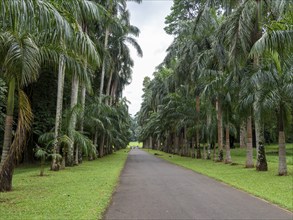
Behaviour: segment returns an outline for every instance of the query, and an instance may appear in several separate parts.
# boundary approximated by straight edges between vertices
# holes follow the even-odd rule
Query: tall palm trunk
[[[5,121],[4,139],[2,153],[0,166],[0,170],[2,170],[2,166],[8,155],[10,146],[11,146],[12,136],[13,116],[14,109],[14,105],[15,85],[15,78],[12,78],[9,83],[8,97],[7,102],[7,107]]]
[[[112,69],[111,69],[109,78],[106,90],[106,95],[109,96],[110,96],[110,92],[112,80],[114,70]],[[112,101],[112,97],[110,97],[110,100],[106,102],[107,105],[111,105]]]
[[[260,143],[264,143],[264,133],[263,126],[260,119],[260,116],[255,114],[255,132],[256,146],[256,150],[257,154],[255,155],[258,155],[259,149],[259,147]]]
[[[59,132],[61,128],[62,115],[63,95],[64,86],[65,70],[65,64],[64,55],[60,55],[59,59],[58,78],[57,100],[56,109],[55,126],[54,135],[54,139],[53,156],[54,154],[51,166],[51,170],[52,170],[56,171],[60,169],[60,165],[58,161],[57,162],[57,158],[56,154],[59,154],[60,151],[59,146],[58,140]]]
[[[73,164],[78,164],[78,145],[74,143],[74,138],[72,132],[73,131],[69,131],[69,138],[73,141],[69,144],[68,148],[67,161],[66,161],[68,166],[73,166]],[[79,83],[79,79],[77,75],[78,74],[73,74],[72,76],[72,80],[71,99],[71,105],[70,103],[71,111],[77,105],[78,95]],[[75,130],[77,117],[75,113],[73,113],[70,122],[70,130]],[[74,146],[76,146],[76,148],[77,158],[76,156],[74,161]]]
[[[211,126],[211,118],[212,120],[210,112],[208,112],[207,117],[207,126],[208,130],[207,141],[208,147],[207,151],[208,150],[207,154],[206,159],[211,159],[211,151],[210,153],[211,147],[211,135],[209,131],[209,130]]]
[[[105,135],[103,134],[100,141],[99,148],[99,156],[101,159],[104,155],[104,147]]]
[[[254,108],[254,119],[255,127],[256,147],[256,152],[258,156],[259,147],[259,144],[264,142],[263,134],[263,130],[261,124],[261,119],[259,109],[257,105],[258,103],[259,98],[256,94],[255,99],[256,99],[253,106]],[[255,25],[255,33],[253,36],[253,43],[254,43],[261,38],[262,34],[262,31],[260,23],[262,19],[261,10],[262,12],[262,2],[261,0],[257,0],[257,13]],[[255,67],[257,68],[259,64],[259,57],[257,56],[255,56],[253,62]],[[257,90],[259,86],[260,85],[256,85]]]
[[[86,89],[85,85],[82,85],[81,88],[81,92],[80,97],[81,107],[82,109],[80,122],[79,127],[79,129],[81,132],[82,133],[84,129],[84,117],[85,105],[86,93]]]
[[[149,148],[153,149],[154,147],[153,143],[153,139],[151,135],[149,138],[149,145],[150,147]]]
[[[85,85],[82,85],[81,88],[80,100],[81,104],[82,111],[81,112],[79,128],[80,132],[83,133],[84,129],[84,121],[85,105],[86,93],[86,89]],[[78,159],[79,163],[82,163],[82,150],[79,146],[78,151]]]
[[[178,154],[179,152],[179,136],[176,134],[175,133],[174,140],[174,150],[175,154]]]
[[[225,140],[226,156],[225,163],[231,163],[232,161],[230,151],[230,130],[229,125],[227,122],[226,129],[226,142]]]
[[[172,134],[173,133],[169,132],[167,134],[167,153],[171,153],[172,145]]]
[[[218,161],[221,162],[223,161],[223,129],[222,114],[222,110],[221,103],[219,99],[218,98],[216,102],[217,116],[217,120],[218,136]]]
[[[17,128],[15,133],[14,138],[7,155],[4,161],[2,161],[2,165],[0,171],[0,192],[9,191],[12,189],[12,182],[13,174],[16,162],[18,162],[23,152],[24,146],[26,145],[27,135],[30,130],[33,118],[30,104],[28,99],[26,95],[23,91],[19,89],[18,100],[18,119]],[[12,90],[14,88],[9,88]],[[13,101],[10,99],[11,103]],[[14,85],[11,86],[14,87]]]
[[[194,158],[195,158],[195,140],[193,136],[192,139],[192,150],[191,157]]]
[[[101,76],[100,86],[99,97],[99,103],[102,103],[102,97],[104,86],[104,82],[106,67],[106,52],[103,57],[102,69]],[[99,151],[99,156],[100,158],[104,156],[104,147],[105,135],[103,134],[100,142]],[[109,29],[107,26],[105,33],[104,48],[104,50],[107,50],[108,45]]]
[[[247,155],[245,168],[250,168],[254,167],[253,158],[252,138],[252,116],[249,116],[247,120]],[[252,36],[252,42],[254,43],[259,39],[260,39],[262,33],[261,30],[260,26],[261,16],[261,10],[262,4],[261,0],[257,0],[257,5],[258,5],[256,13],[256,19],[254,27],[254,33]],[[259,127],[260,118],[258,113],[256,104],[255,103],[253,107],[254,109],[255,121],[256,129],[256,133],[257,141],[259,141],[260,137],[259,130],[260,132],[260,125]],[[254,66],[258,66],[259,61],[258,57],[255,57],[253,62]]]
[[[95,157],[96,159],[96,154],[98,143],[98,131],[96,127],[94,136],[93,139],[94,137],[93,143],[95,147],[94,146],[94,150],[90,151],[88,154],[88,160],[90,161],[94,159]],[[98,150],[99,154],[100,154],[100,153]]]
[[[182,137],[184,137],[183,141],[184,149],[184,156],[189,156],[189,153],[188,148],[189,150],[188,146],[187,133],[187,129],[185,125],[184,128],[184,136]]]
[[[254,167],[253,158],[253,151],[252,134],[252,118],[250,115],[247,120],[247,141],[246,158],[246,162],[245,167],[248,168],[252,168]]]
[[[199,130],[199,122],[200,114],[199,116],[200,112],[200,98],[198,94],[196,97],[196,115],[197,113],[196,120],[197,120],[196,123],[196,141],[197,155],[197,159],[201,158],[200,145]]]
[[[280,105],[279,120],[278,118],[279,124],[279,135],[278,139],[279,149],[279,163],[278,174],[281,175],[287,175],[287,171],[286,156],[285,136],[284,127],[284,122],[283,109],[282,105]]]
[[[104,82],[106,67],[106,52],[103,57],[102,69],[101,76],[100,87],[99,98],[100,104],[102,101],[102,97],[104,86]],[[107,26],[105,33],[104,48],[106,51],[108,46],[109,29]]]
[[[157,139],[157,150],[161,150],[160,146],[161,144],[160,139]]]
[[[165,131],[165,138],[166,136],[164,143],[163,151],[167,153],[168,153],[168,146],[169,142],[168,144],[168,138],[169,136],[168,131]]]
[[[111,101],[110,105],[114,102],[116,101],[116,93],[118,85],[118,80],[119,79],[115,78],[113,83],[112,86],[110,96],[111,94]]]
[[[243,121],[240,126],[240,148],[246,148],[247,136],[246,128],[247,126],[245,121]]]
[[[12,179],[13,175],[14,167],[15,156],[13,152],[9,151],[6,157],[5,161],[3,161],[2,166],[0,170],[0,192],[4,192],[11,191],[12,189]]]

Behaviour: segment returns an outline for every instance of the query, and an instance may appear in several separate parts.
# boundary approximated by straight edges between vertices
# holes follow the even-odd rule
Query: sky
[[[166,0],[144,0],[139,4],[132,2],[127,3],[130,14],[130,20],[131,24],[137,26],[140,30],[140,36],[136,39],[143,51],[143,58],[138,57],[134,49],[131,48],[131,56],[134,61],[134,64],[131,84],[126,87],[123,94],[130,102],[129,107],[129,113],[133,116],[139,111],[142,100],[143,91],[142,90],[144,77],[148,76],[153,79],[152,73],[153,74],[157,66],[163,62],[166,54],[166,50],[173,40],[172,36],[166,34],[164,30],[165,24],[164,25],[165,17],[170,13],[170,9],[174,1]]]

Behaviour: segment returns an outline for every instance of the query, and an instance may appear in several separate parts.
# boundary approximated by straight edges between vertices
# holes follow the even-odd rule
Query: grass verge
[[[288,176],[277,176],[278,170],[278,164],[277,155],[269,152],[275,152],[276,146],[272,146],[266,147],[269,156],[267,157],[268,163],[269,171],[265,172],[259,172],[254,169],[248,169],[244,168],[245,156],[245,149],[235,149],[231,150],[232,158],[234,165],[220,163],[216,163],[210,160],[194,159],[187,157],[183,157],[176,155],[168,154],[160,151],[152,150],[146,150],[146,152],[153,153],[159,153],[161,158],[178,165],[208,176],[244,191],[278,205],[288,210],[293,211],[293,171],[292,156],[293,144],[287,145],[288,151]]]
[[[13,191],[6,193],[0,193],[0,219],[92,219],[101,219],[103,213],[109,204],[113,192],[118,182],[119,177],[126,160],[128,151],[121,150],[109,156],[90,162],[86,161],[79,166],[70,168],[57,172],[47,171],[43,177],[38,176],[39,172],[39,167],[29,167],[25,166],[16,169],[13,180]]]

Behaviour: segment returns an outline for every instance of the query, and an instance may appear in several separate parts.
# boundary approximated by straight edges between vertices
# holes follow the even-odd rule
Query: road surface
[[[113,196],[112,202],[104,216],[105,219],[216,219],[220,220],[225,219],[277,219],[289,219],[293,220],[293,213],[284,210],[252,196],[246,193],[223,184],[205,176],[169,163],[163,160],[138,149],[135,149],[130,152],[124,169],[121,174],[119,186]]]

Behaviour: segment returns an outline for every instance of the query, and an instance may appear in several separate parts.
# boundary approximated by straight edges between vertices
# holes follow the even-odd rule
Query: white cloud
[[[137,57],[136,52],[131,48],[131,55],[134,61],[134,65],[132,79],[132,83],[128,86],[126,88],[123,94],[131,103],[129,107],[129,112],[134,116],[139,111],[141,102],[142,90],[142,85],[144,77],[147,76],[151,77],[156,68],[163,60],[166,54],[166,50],[174,38],[166,34],[163,28],[165,27],[164,21],[166,16],[170,13],[170,9],[172,5],[172,1],[144,1],[140,4],[129,2],[127,3],[131,16],[131,23],[139,28],[141,32],[139,37],[137,40],[142,49],[144,54],[142,58]]]

